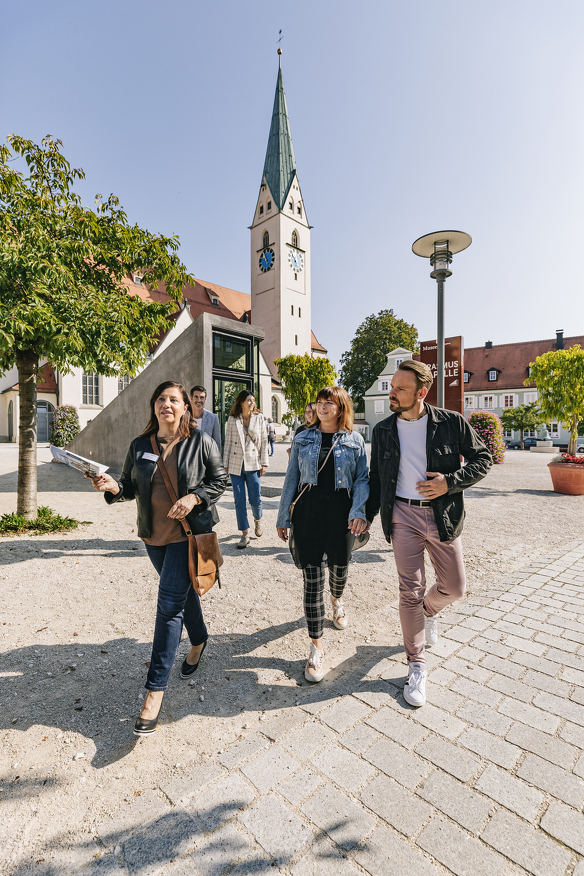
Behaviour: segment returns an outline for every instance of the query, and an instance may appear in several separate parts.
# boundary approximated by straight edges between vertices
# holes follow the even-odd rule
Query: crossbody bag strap
[[[154,452],[158,457],[157,464],[170,497],[173,504],[177,504],[178,498],[170,480],[170,479],[154,434],[151,434],[151,444]],[[179,522],[181,523],[187,536],[193,535],[186,519],[181,519]]]
[[[339,436],[333,441],[330,449],[326,456],[324,461],[318,470],[317,477],[321,473],[325,466],[332,452],[337,441]],[[295,500],[291,503],[290,508],[293,509],[298,501],[306,490],[307,490],[310,484],[306,484]]]

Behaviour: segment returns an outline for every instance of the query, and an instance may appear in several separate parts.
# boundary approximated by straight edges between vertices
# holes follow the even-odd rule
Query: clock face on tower
[[[274,266],[275,256],[273,248],[267,248],[261,253],[259,260],[259,267],[262,272],[267,272]]]
[[[290,249],[288,253],[288,257],[290,265],[294,272],[298,273],[302,271],[303,267],[303,255],[299,250],[295,249]]]

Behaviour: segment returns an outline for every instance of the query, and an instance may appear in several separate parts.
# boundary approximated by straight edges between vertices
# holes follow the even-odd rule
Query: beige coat
[[[268,467],[268,443],[265,419],[262,413],[256,413],[251,416],[249,428],[249,437],[246,438],[242,417],[229,417],[226,425],[225,440],[223,455],[224,465],[230,474],[241,475],[242,465],[246,471],[257,471],[263,466]]]

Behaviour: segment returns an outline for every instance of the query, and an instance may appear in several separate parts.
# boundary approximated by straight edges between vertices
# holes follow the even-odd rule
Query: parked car
[[[521,444],[519,440],[514,441],[509,439],[506,443],[507,449],[521,450]],[[524,440],[524,448],[529,449],[537,445],[537,438],[526,437]]]

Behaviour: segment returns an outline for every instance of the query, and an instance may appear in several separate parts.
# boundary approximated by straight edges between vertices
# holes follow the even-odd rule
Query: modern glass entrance
[[[231,409],[239,392],[246,390],[252,391],[252,380],[247,380],[239,381],[228,379],[218,378],[214,378],[213,398],[214,410],[220,420],[222,443],[225,439],[225,427]]]
[[[246,389],[254,394],[259,405],[258,391],[259,387],[259,346],[251,337],[213,331],[213,409],[219,418],[223,442],[225,437],[225,428],[229,413],[239,392]]]

